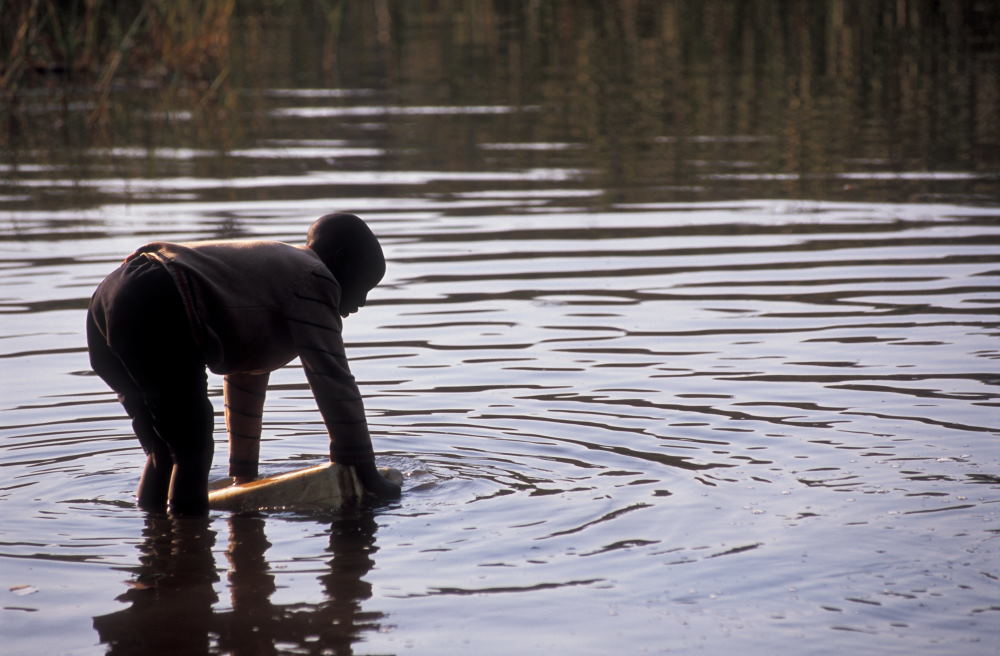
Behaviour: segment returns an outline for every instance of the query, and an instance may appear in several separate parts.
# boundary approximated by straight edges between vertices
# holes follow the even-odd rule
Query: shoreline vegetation
[[[138,0],[0,0],[0,146],[11,149],[48,149],[96,143],[214,143],[223,151],[252,135],[266,101],[247,90],[283,88],[366,89],[381,103],[419,106],[491,100],[500,105],[536,108],[539,117],[532,134],[504,135],[525,141],[586,144],[611,187],[652,175],[681,175],[687,153],[678,145],[675,161],[650,160],[649,144],[702,135],[739,135],[756,140],[752,154],[772,172],[794,174],[793,185],[806,186],[812,174],[868,165],[899,170],[972,170],[995,176],[1000,163],[1000,41],[992,27],[1000,22],[1000,4],[976,0],[819,0],[815,2],[658,0],[494,2],[459,0]],[[189,117],[172,123],[175,134],[154,133],[143,116],[173,114]],[[434,141],[435,135],[395,134],[396,139]],[[719,156],[734,155],[734,143],[719,143]],[[457,143],[453,166],[464,166]]]
[[[0,12],[5,16],[0,33],[0,86],[6,103],[14,103],[33,88],[59,86],[69,89],[85,90],[106,102],[114,83],[122,78],[139,76],[133,81],[145,86],[171,79],[197,83],[208,88],[217,87],[229,73],[228,54],[235,0],[143,0],[137,3],[111,0],[78,0],[67,2],[56,0],[0,0]]]
[[[193,115],[200,138],[206,138],[232,117],[237,99],[229,80],[232,72],[231,41],[237,1],[233,0],[0,0],[0,103],[0,146],[16,151],[30,149],[55,152],[68,147],[128,142],[144,132],[142,117],[152,114]],[[171,138],[191,138],[180,133]]]

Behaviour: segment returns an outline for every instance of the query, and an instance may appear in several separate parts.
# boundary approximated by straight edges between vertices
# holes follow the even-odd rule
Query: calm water
[[[241,16],[243,60],[218,106],[122,89],[109,126],[94,128],[92,101],[69,102],[53,88],[32,91],[0,163],[1,463],[2,654],[184,653],[441,654],[779,653],[996,654],[1000,643],[1000,163],[997,44],[982,35],[976,15],[936,16],[919,1],[899,23],[895,55],[872,48],[886,15],[854,15],[839,2],[815,3],[816,14],[779,21],[777,3],[756,3],[751,16],[714,2],[686,14],[675,4],[610,3],[604,12],[556,2],[539,9],[413,9],[388,2],[341,16],[340,45],[330,46],[308,12],[279,19]],[[311,219],[338,208],[364,215],[383,240],[390,270],[366,309],[345,323],[349,352],[365,398],[379,460],[405,473],[404,497],[393,506],[322,515],[272,514],[174,522],[137,511],[131,496],[143,457],[118,404],[89,368],[82,328],[91,289],[133,248],[152,239],[259,237],[300,243]],[[273,473],[321,462],[327,439],[298,362],[272,375],[265,417],[264,472]],[[219,377],[211,378],[218,418],[217,476],[225,474]],[[691,37],[691,24],[717,40]]]

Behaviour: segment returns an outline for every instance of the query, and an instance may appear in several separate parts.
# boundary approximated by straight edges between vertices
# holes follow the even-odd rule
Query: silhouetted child
[[[213,455],[213,409],[207,395],[206,367],[225,376],[224,392],[230,456],[229,473],[240,482],[256,479],[263,408],[269,373],[299,356],[329,433],[331,461],[353,467],[367,492],[382,498],[398,497],[400,489],[377,472],[362,400],[345,355],[341,320],[365,304],[368,292],[384,277],[385,263],[379,242],[364,221],[350,213],[321,216],[309,229],[306,247],[271,241],[210,241],[181,244],[155,242],[139,248],[99,285],[91,301],[87,318],[87,336],[92,368],[117,394],[148,457],[137,490],[139,506],[151,510],[169,509],[182,515],[207,513],[208,477]]]

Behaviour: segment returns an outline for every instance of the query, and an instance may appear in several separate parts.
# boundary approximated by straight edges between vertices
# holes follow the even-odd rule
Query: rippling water
[[[495,139],[529,132],[541,110],[530,104],[406,105],[366,88],[278,88],[248,93],[263,128],[226,152],[200,145],[88,147],[61,164],[29,151],[4,164],[0,196],[3,419],[0,428],[4,653],[72,653],[542,653],[665,653],[741,649],[751,653],[995,653],[1000,634],[1000,228],[996,172],[902,170],[867,162],[823,175],[835,201],[784,197],[781,185],[803,174],[771,170],[752,159],[769,134],[660,134],[644,144],[646,159],[669,158],[683,148],[690,173],[681,186],[662,179],[631,190],[608,185],[587,142]],[[300,242],[311,219],[334,209],[358,211],[382,238],[390,270],[367,307],[345,323],[349,353],[366,402],[378,458],[407,475],[403,499],[392,506],[323,515],[270,514],[172,522],[138,512],[131,499],[142,455],[113,396],[88,369],[82,315],[91,291],[125,254],[146,241],[246,236]],[[265,417],[264,472],[274,473],[322,461],[327,439],[298,362],[272,375]],[[466,149],[469,166],[459,170],[437,159],[434,150],[395,141],[399,129],[445,135],[442,147]],[[191,121],[184,113],[150,112],[153,125]],[[211,377],[213,400],[221,414],[220,378]],[[226,460],[220,413],[217,462]]]

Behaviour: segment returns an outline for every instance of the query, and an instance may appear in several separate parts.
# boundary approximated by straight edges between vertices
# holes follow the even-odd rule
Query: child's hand
[[[366,493],[378,498],[387,500],[399,498],[401,495],[401,481],[397,483],[388,479],[379,472],[374,463],[368,463],[355,466],[355,471],[360,482]]]

